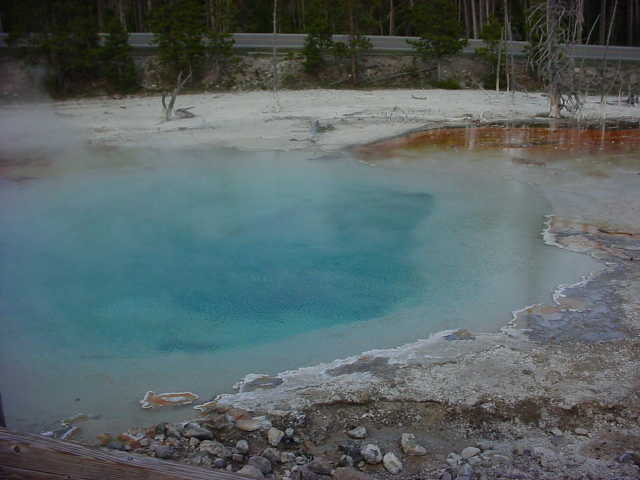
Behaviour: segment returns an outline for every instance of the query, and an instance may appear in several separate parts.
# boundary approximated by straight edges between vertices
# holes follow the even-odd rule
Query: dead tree
[[[578,14],[575,3],[564,0],[546,0],[546,2],[536,6],[529,12],[529,20],[531,27],[532,47],[529,61],[535,71],[537,71],[544,83],[549,99],[549,117],[554,118],[560,118],[562,109],[575,113],[582,107],[582,102],[577,93],[577,89],[573,59],[569,52],[570,45],[576,37],[575,29],[579,26],[577,20]]]
[[[186,83],[192,78],[192,71],[190,70],[188,75],[183,79],[183,72],[180,71],[177,78],[176,86],[171,93],[164,93],[162,96],[162,103],[165,119],[165,121],[169,121],[173,118],[175,103],[177,97]],[[187,113],[187,115],[181,114],[182,119],[183,118],[194,115],[187,110],[194,107],[190,107],[188,108],[178,109]],[[170,99],[167,105],[166,98],[170,94]]]
[[[278,71],[277,48],[278,35],[277,32],[277,25],[278,5],[277,0],[273,0],[273,34],[272,57],[272,79],[273,85],[272,85],[274,100],[274,108],[277,113],[281,110],[278,93]]]

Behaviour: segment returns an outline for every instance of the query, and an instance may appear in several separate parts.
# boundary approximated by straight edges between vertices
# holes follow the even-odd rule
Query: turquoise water
[[[0,385],[10,420],[17,428],[40,429],[51,421],[80,411],[103,416],[102,429],[118,430],[136,423],[157,422],[159,413],[140,412],[135,404],[145,391],[194,391],[206,398],[226,390],[245,373],[274,372],[422,338],[445,328],[495,329],[506,322],[512,309],[548,299],[554,284],[574,281],[595,267],[590,260],[544,245],[539,236],[549,204],[530,187],[504,178],[439,171],[419,165],[371,166],[352,160],[311,159],[292,154],[223,151],[157,152],[127,150],[106,153],[92,152],[82,168],[70,168],[62,174],[0,184]]]

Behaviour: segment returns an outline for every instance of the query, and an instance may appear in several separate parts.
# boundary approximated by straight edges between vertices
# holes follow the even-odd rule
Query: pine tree
[[[437,78],[441,81],[441,63],[444,58],[458,53],[466,44],[466,39],[462,39],[463,29],[458,20],[456,7],[452,0],[432,0],[416,5],[413,12],[416,31],[420,38],[414,41],[407,41],[414,47],[418,54],[424,61],[435,60],[437,64]]]
[[[107,27],[107,37],[104,44],[99,50],[99,57],[103,73],[111,88],[119,92],[126,93],[135,90],[138,86],[137,77],[134,63],[131,56],[131,47],[128,42],[129,36],[118,19],[114,18],[109,23]]]
[[[203,4],[196,0],[178,0],[155,8],[152,13],[151,22],[151,27],[154,33],[154,41],[157,45],[159,58],[164,70],[165,76],[173,81],[180,72],[187,72],[198,71],[202,65],[205,57],[205,47],[203,43],[203,38],[207,32],[206,25],[206,18]]]

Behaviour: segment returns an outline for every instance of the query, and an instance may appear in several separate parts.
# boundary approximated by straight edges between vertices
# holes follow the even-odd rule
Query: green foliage
[[[204,51],[206,58],[214,62],[217,68],[220,68],[227,63],[233,58],[235,41],[230,33],[222,33],[211,30],[208,30],[205,36],[204,45]]]
[[[435,88],[451,90],[458,90],[462,88],[460,84],[457,80],[449,78],[449,79],[433,81],[432,80],[431,85]]]
[[[89,4],[81,0],[59,0],[55,5],[34,1],[25,2],[22,9],[32,9],[27,13],[40,19],[39,30],[33,30],[27,17],[24,22],[15,22],[9,36],[12,44],[27,47],[22,51],[28,61],[35,63],[45,63],[47,68],[45,82],[48,89],[53,95],[67,95],[75,85],[82,84],[96,80],[99,76],[99,41],[96,22]],[[34,34],[27,37],[26,33],[30,31]]]
[[[484,83],[492,85],[496,84],[496,77],[498,74],[498,62],[502,66],[506,65],[506,53],[504,48],[501,48],[503,39],[503,24],[495,17],[491,17],[481,30],[480,37],[484,41],[486,46],[476,49],[475,54],[487,63],[490,67],[489,75],[484,79]],[[506,84],[506,70],[503,66],[501,70],[501,85]]]
[[[202,4],[196,0],[179,0],[167,3],[154,9],[150,21],[151,28],[154,32],[154,41],[158,47],[159,59],[164,68],[164,72],[167,78],[173,81],[179,72],[198,71],[202,65],[206,55],[206,49],[202,39],[207,32],[205,12]]]
[[[312,0],[309,4],[306,17],[308,34],[305,39],[304,47],[302,53],[304,59],[303,64],[306,72],[312,74],[318,74],[326,65],[326,54],[331,51],[333,45],[328,7],[326,0]]]
[[[463,29],[458,20],[456,7],[452,0],[431,0],[415,6],[413,14],[415,29],[420,38],[414,41],[408,41],[415,49],[419,56],[425,61],[434,60],[440,61],[444,57],[456,54],[466,45],[467,41],[461,38],[464,33]]]
[[[304,59],[303,63],[305,72],[312,74],[317,74],[326,66],[325,54],[332,48],[333,43],[329,34],[312,33],[306,36],[304,46],[302,53]]]
[[[138,87],[137,77],[134,63],[131,57],[131,47],[128,42],[129,35],[124,29],[118,20],[114,18],[109,23],[107,29],[107,37],[103,45],[99,50],[99,54],[100,64],[105,77],[111,87],[116,91],[124,93],[130,92],[134,90]]]

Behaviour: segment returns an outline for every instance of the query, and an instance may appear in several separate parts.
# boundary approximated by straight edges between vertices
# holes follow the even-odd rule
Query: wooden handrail
[[[63,441],[37,435],[19,433],[0,428],[0,479],[23,480],[61,480],[65,479],[80,480],[103,480],[107,479],[122,480],[245,480],[247,477],[231,473],[217,471],[129,453],[90,447],[76,443]]]

